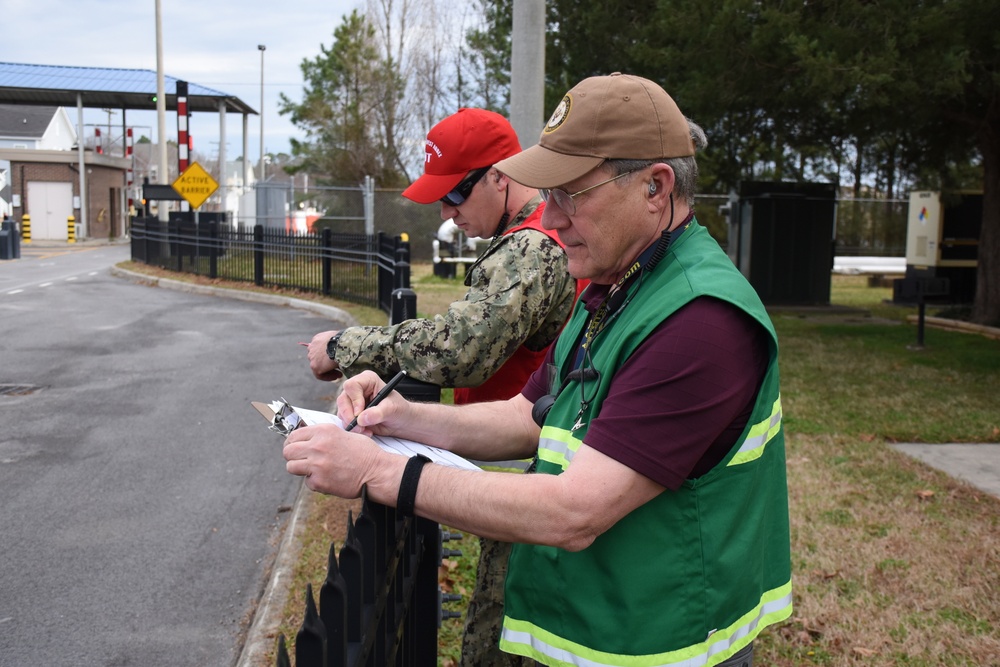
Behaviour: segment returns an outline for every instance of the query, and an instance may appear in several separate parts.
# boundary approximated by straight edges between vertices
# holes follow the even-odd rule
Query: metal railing
[[[441,548],[443,540],[458,536],[442,532],[435,522],[417,517],[401,518],[394,509],[373,502],[363,493],[361,510],[355,522],[349,512],[347,537],[338,555],[335,544],[331,544],[326,578],[320,589],[318,606],[314,598],[311,584],[307,584],[304,619],[296,637],[294,652],[296,667],[381,667],[385,666],[414,667],[436,664],[438,628],[442,618],[441,605],[443,601],[438,583],[438,571],[443,556],[455,553]],[[286,638],[281,633],[277,639],[276,667],[290,667],[293,663],[286,647]]]
[[[294,647],[295,667],[420,667],[437,664],[438,630],[443,619],[461,615],[442,608],[443,603],[457,601],[461,596],[442,593],[437,580],[443,557],[460,556],[462,552],[443,548],[443,542],[461,538],[461,534],[442,531],[437,523],[424,518],[399,516],[395,509],[370,501],[363,487],[361,509],[356,522],[348,512],[346,538],[338,554],[335,543],[330,546],[325,580],[320,588],[318,606],[311,585],[307,584],[303,622],[297,633]],[[416,313],[416,297],[409,284],[408,247],[396,247],[397,258],[394,288],[391,293],[390,324],[398,324]],[[406,377],[396,388],[406,399],[438,403],[441,399],[440,387]],[[278,635],[275,667],[291,667],[292,663],[283,634]]]
[[[384,234],[336,233],[327,228],[316,234],[302,234],[260,225],[236,228],[223,220],[198,221],[178,218],[164,223],[155,218],[144,217],[133,220],[130,234],[133,260],[180,272],[192,273],[208,277],[252,283],[256,285],[314,292],[351,302],[380,308],[389,313],[392,307],[392,291],[401,285],[400,274],[406,273],[405,286],[409,286],[409,244],[400,237],[391,238]]]

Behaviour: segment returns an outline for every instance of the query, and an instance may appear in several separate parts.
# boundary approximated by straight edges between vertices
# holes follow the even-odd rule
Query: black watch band
[[[343,329],[332,336],[328,341],[326,351],[329,358],[336,361],[336,350],[339,340],[343,333]]]

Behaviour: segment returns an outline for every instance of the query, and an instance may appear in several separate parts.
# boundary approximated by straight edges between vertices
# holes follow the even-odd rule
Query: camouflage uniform
[[[460,667],[525,667],[536,664],[534,660],[500,651],[498,644],[504,613],[503,599],[508,560],[512,544],[480,537],[480,555],[475,586],[467,610],[463,636]]]
[[[404,369],[412,378],[446,387],[475,387],[487,380],[523,345],[532,350],[542,350],[554,341],[569,315],[576,295],[575,281],[568,275],[566,255],[559,245],[543,234],[529,229],[495,238],[468,272],[466,282],[469,288],[463,300],[452,303],[446,313],[427,319],[413,319],[391,326],[361,326],[345,329],[337,344],[335,358],[346,375],[353,376],[365,370],[372,370],[384,377]],[[507,225],[512,228],[524,221],[540,204],[536,197]]]

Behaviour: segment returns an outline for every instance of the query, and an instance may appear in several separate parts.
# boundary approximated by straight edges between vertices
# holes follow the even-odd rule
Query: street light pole
[[[162,184],[169,183],[167,152],[165,109],[166,96],[165,91],[165,78],[163,62],[163,53],[161,0],[155,0],[155,28],[157,75],[157,89],[156,98],[157,120],[158,166],[157,183]],[[166,203],[161,201],[158,204],[158,219],[163,222],[168,222],[168,213]]]
[[[264,53],[266,49],[266,45],[260,44],[257,46],[261,53],[261,75],[260,94],[261,98],[260,107],[260,180],[264,181],[266,176],[265,172],[264,149]]]

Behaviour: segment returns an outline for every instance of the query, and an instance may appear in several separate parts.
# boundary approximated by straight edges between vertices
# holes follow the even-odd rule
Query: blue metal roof
[[[40,65],[0,62],[0,103],[76,107],[78,94],[82,97],[82,106],[90,108],[157,109],[153,97],[157,92],[157,76],[155,71],[135,69]],[[227,111],[249,114],[258,113],[237,97],[188,81],[188,106],[191,111],[218,112],[220,102],[224,102]],[[176,78],[164,75],[164,84],[168,107],[175,105]]]

